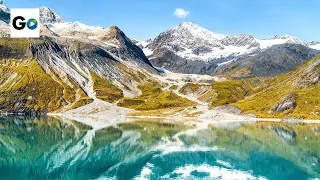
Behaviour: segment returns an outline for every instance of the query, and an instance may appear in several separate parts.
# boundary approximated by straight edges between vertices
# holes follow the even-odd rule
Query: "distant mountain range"
[[[222,65],[217,67],[215,74],[221,74],[236,78],[258,77],[265,76],[276,76],[293,70],[302,64],[307,60],[311,58],[320,53],[319,50],[312,49],[306,46],[299,44],[294,44],[284,43],[286,44],[275,45],[268,48],[254,56],[242,59],[229,63]]]
[[[255,56],[265,51],[269,48],[275,45],[290,44],[298,44],[316,50],[320,50],[320,42],[308,42],[289,35],[277,35],[273,38],[269,40],[261,39],[255,37],[251,35],[237,35],[233,36],[214,33],[191,22],[185,22],[172,29],[162,32],[153,40],[142,41],[137,43],[143,50],[150,60],[155,66],[170,70],[176,72],[185,73],[208,74],[212,74],[220,66],[229,64],[235,61]],[[306,60],[310,58],[310,56],[306,56]],[[273,73],[265,73],[269,75]]]

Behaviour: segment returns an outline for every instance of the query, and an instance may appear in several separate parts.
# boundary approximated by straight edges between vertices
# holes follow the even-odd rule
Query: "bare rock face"
[[[64,22],[63,18],[62,18],[55,12],[51,9],[47,7],[40,7],[40,22],[44,24],[51,23],[62,23]]]
[[[290,71],[304,63],[305,61],[315,56],[319,52],[306,46],[298,44],[284,44],[280,45],[273,46],[263,52],[254,57],[254,62],[253,66],[251,70],[253,76],[275,76]]]
[[[0,20],[0,37],[4,37],[9,35],[10,32],[10,28],[9,24],[8,24],[4,21]]]
[[[111,27],[102,31],[98,33],[97,38],[101,41],[106,43],[110,43],[115,45],[119,47],[116,49],[114,48],[109,50],[111,51],[114,55],[119,57],[124,60],[132,59],[136,59],[137,61],[145,63],[152,67],[151,63],[150,62],[141,49],[127,37],[123,31],[121,31],[119,27],[115,26],[111,26]]]
[[[295,95],[291,94],[287,95],[280,99],[278,103],[271,107],[270,111],[268,112],[271,114],[272,114],[276,111],[277,112],[283,112],[290,109],[294,109],[295,108],[297,104],[296,105],[296,100],[294,99],[296,99]]]
[[[297,88],[301,87],[302,88],[306,88],[316,84],[320,82],[320,59],[319,59],[314,63],[309,65],[307,68],[303,69],[304,75],[300,77],[300,79],[293,87],[293,88]]]
[[[50,37],[58,36],[58,35],[49,29],[47,25],[44,25],[40,24],[40,35],[42,35]]]
[[[248,76],[255,77],[272,76],[276,76],[293,70],[297,67],[301,65],[306,61],[310,59],[319,53],[319,51],[300,44],[290,44],[288,43],[286,44],[275,45],[269,48],[268,48],[254,56],[244,59],[232,62],[232,63],[224,65],[218,67],[216,72],[219,73],[237,72],[246,71]]]

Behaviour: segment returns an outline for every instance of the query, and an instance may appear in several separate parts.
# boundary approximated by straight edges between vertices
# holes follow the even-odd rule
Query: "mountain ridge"
[[[318,65],[314,63],[310,66],[305,67],[308,62],[319,61],[318,59],[305,62],[310,57],[316,54],[315,50],[304,45],[296,38],[287,35],[277,36],[273,38],[279,44],[269,47],[274,42],[258,39],[251,35],[243,35],[231,36],[214,33],[191,23],[183,23],[175,29],[162,34],[157,40],[142,42],[131,39],[117,26],[107,28],[87,26],[78,22],[64,22],[58,14],[49,14],[55,12],[49,8],[48,17],[40,23],[41,35],[40,39],[13,39],[6,37],[0,38],[0,113],[48,114],[46,113],[110,115],[126,113],[133,111],[133,115],[143,116],[148,115],[180,117],[209,117],[216,111],[209,109],[219,106],[233,105],[239,107],[243,113],[253,113],[261,117],[283,117],[292,116],[300,118],[319,118],[319,112],[316,107],[319,80]],[[212,76],[217,69],[238,63],[246,69],[249,62],[254,62],[251,67],[246,73],[250,72],[256,76],[245,77],[241,80],[227,80],[223,71],[222,76]],[[200,56],[206,53],[213,53],[213,48],[231,52],[227,57],[222,57],[214,61],[192,60],[182,57],[178,52],[184,52],[187,47],[195,55]],[[230,47],[240,50],[253,50],[248,54],[232,53]],[[267,97],[270,93],[273,96],[268,98],[266,106],[261,99]],[[140,47],[151,47],[155,49],[144,51]],[[318,42],[305,42],[313,46],[318,46]],[[254,101],[255,97],[260,98],[260,102],[250,103]],[[304,107],[303,98],[307,100],[309,104]],[[273,92],[278,87],[282,90],[277,93]],[[231,108],[233,112],[241,111],[235,108]],[[305,96],[304,92],[308,92],[311,96]],[[165,67],[164,70],[153,67]],[[7,23],[3,22],[5,27],[9,27]],[[261,46],[269,48],[261,50]],[[203,34],[211,37],[206,39]],[[289,59],[292,64],[285,62]],[[181,74],[173,72],[189,73]],[[282,84],[289,86],[277,86]],[[194,38],[189,41],[189,37]],[[284,76],[287,80],[283,81]],[[270,87],[274,90],[269,91]]]
[[[2,0],[0,0],[0,20],[5,21],[3,22],[9,23],[10,21],[10,11],[8,7],[4,4]]]
[[[234,78],[257,77],[276,76],[291,71],[313,57],[320,53],[320,51],[309,48],[300,44],[293,44],[287,43],[285,44],[275,45],[269,48],[255,56],[232,62],[231,63],[219,66],[216,71],[216,74],[223,74]]]
[[[43,6],[39,8],[40,14],[40,22],[44,24],[49,23],[62,23],[64,22],[63,18],[62,18],[54,11],[50,8]]]
[[[160,74],[152,65],[141,49],[137,46],[115,25],[108,28],[92,27],[76,22],[69,23],[53,21],[47,23],[40,22],[41,34],[40,39],[14,39],[6,37],[0,38],[0,113],[18,114],[22,113],[35,115],[51,113],[65,113],[69,114],[85,112],[89,113],[126,114],[134,109],[143,110],[163,108],[180,108],[192,105],[192,101],[177,95],[172,91],[162,89],[163,84],[157,81],[156,77]]]
[[[194,23],[190,22],[183,22],[178,26],[160,33],[155,39],[150,42],[146,44],[140,43],[145,49],[149,49],[152,51],[157,48],[166,46],[172,50],[178,53],[181,57],[189,59],[206,61],[211,60],[215,60],[224,57],[231,56],[227,53],[249,54],[254,50],[250,48],[264,49],[273,45],[288,43],[301,44],[301,45],[310,46],[318,43],[316,41],[310,42],[305,41],[298,38],[286,34],[284,35],[276,35],[270,39],[263,39],[257,38],[251,35],[246,34],[234,35],[229,35],[219,34],[206,29]],[[219,54],[213,55],[193,57],[191,53],[186,51],[190,51],[191,45],[195,48],[210,45],[210,47],[206,47],[208,50],[215,47],[221,50],[227,49],[226,46],[231,46],[231,45],[236,47],[247,46],[246,48],[248,52],[241,52],[241,49],[237,49],[233,51],[229,52],[223,52]],[[183,45],[178,46],[176,45],[180,43]],[[196,49],[191,49],[192,53]],[[186,56],[190,53],[190,56]],[[165,41],[161,40],[165,39]]]
[[[150,60],[155,66],[173,71],[173,72],[197,74],[214,74],[218,67],[236,61],[252,57],[257,55],[275,45],[279,45],[287,43],[298,44],[314,49],[319,50],[320,48],[320,43],[315,41],[311,42],[304,41],[289,35],[276,35],[271,39],[260,39],[253,36],[244,34],[238,35],[225,35],[212,32],[191,22],[183,22],[180,25],[161,33],[153,40],[137,42],[137,46],[141,47]],[[186,68],[181,67],[180,64],[186,64]]]

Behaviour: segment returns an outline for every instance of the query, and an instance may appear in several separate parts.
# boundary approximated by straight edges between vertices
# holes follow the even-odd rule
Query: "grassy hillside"
[[[243,110],[244,113],[252,113],[257,115],[260,117],[293,117],[309,119],[320,119],[320,85],[319,81],[320,73],[320,56],[316,56],[316,57],[308,61],[294,71],[272,78],[266,82],[268,88],[265,88],[261,91],[243,100],[233,104]],[[281,107],[286,107],[288,104],[288,108],[278,108]],[[277,108],[282,110],[278,111],[277,112]]]
[[[111,103],[123,97],[123,94],[121,90],[115,86],[110,82],[91,72],[91,74],[90,72],[93,82],[93,87],[96,93],[96,97],[100,99]]]
[[[264,81],[259,79],[247,79],[245,80],[233,80],[221,82],[216,82],[212,84],[212,90],[209,91],[200,97],[199,96],[199,100],[204,101],[209,101],[211,107],[215,107],[220,106],[229,105],[244,99],[248,96],[253,94],[257,92],[261,89],[262,89],[264,85]]]
[[[190,106],[194,104],[194,102],[190,101],[175,94],[174,92],[170,91],[164,91],[161,89],[161,85],[155,82],[149,82],[138,85],[138,87],[142,93],[141,95],[135,98],[124,98],[117,104],[121,106],[138,110],[151,110],[167,108],[176,107],[181,107]]]
[[[24,112],[28,113],[35,112],[49,112],[57,110],[63,106],[67,101],[74,101],[75,92],[69,89],[64,89],[64,87],[58,83],[53,80],[49,75],[44,72],[35,60],[32,60],[24,64],[18,65],[9,64],[7,65],[4,64],[0,65],[1,72],[0,81],[0,99],[1,105],[0,109],[11,112]],[[11,62],[15,62],[12,59]]]

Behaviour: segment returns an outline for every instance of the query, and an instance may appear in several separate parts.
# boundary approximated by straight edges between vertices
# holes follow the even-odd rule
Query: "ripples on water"
[[[219,123],[213,124],[206,128],[199,128],[179,122],[175,123],[169,123],[162,120],[138,119],[132,121],[110,124],[106,118],[104,126],[90,126],[64,118],[0,117],[0,179],[113,179],[248,179],[314,179],[320,176],[320,124],[288,124],[264,122],[246,124],[238,123]]]

